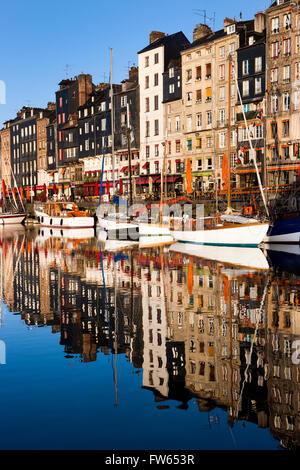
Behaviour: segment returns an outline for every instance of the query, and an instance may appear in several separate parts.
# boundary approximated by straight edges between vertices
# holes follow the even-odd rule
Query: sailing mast
[[[228,65],[229,63],[228,72],[228,119],[227,142],[228,146],[227,165],[227,209],[226,213],[228,214],[232,214],[231,201],[231,176],[230,172],[231,168],[231,71],[232,67],[231,60],[231,56],[229,56],[229,58]]]
[[[160,204],[159,223],[162,224],[162,217],[163,199],[164,193],[163,186],[163,182],[165,171],[166,152],[167,150],[167,135],[166,133],[164,144],[164,148],[162,164],[161,169],[161,191]]]
[[[113,53],[111,47],[110,52],[110,87],[111,107],[111,134],[112,142],[111,140],[112,156],[112,163],[113,183],[113,194],[115,194],[115,167],[114,146],[114,116],[113,97],[113,93],[112,72],[112,57]]]
[[[129,173],[130,194],[130,206],[131,208],[133,204],[133,200],[132,181],[132,170],[131,151],[131,133],[130,122],[129,115],[130,117],[129,110],[129,104],[127,100],[127,137],[128,153]]]

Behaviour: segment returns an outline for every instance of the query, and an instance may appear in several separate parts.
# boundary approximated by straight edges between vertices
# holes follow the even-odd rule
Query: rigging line
[[[105,129],[104,142],[103,151],[102,162],[101,179],[100,183],[99,200],[99,207],[101,203],[102,192],[103,186],[103,180],[104,164],[104,160],[106,151],[107,141],[107,126],[109,107],[109,87],[108,89],[106,107],[106,116]]]
[[[254,343],[256,339],[258,329],[259,321],[262,311],[264,305],[265,299],[269,285],[270,281],[269,279],[264,288],[263,296],[261,302],[259,309],[259,311],[256,316],[256,325],[255,330],[252,341],[251,342],[250,351],[250,355],[248,363],[244,373],[244,379],[242,385],[240,395],[237,404],[237,413],[239,408],[241,401],[245,385],[248,370],[251,364],[251,360],[253,351]]]
[[[8,162],[9,161],[10,168],[11,172],[12,177],[13,175],[14,185],[16,186],[19,197],[22,207],[22,208],[25,213],[25,207],[24,207],[22,199],[20,194],[18,185],[17,185],[14,173],[12,169],[11,163],[9,158]]]
[[[259,173],[252,143],[252,137],[251,137],[248,125],[245,114],[244,108],[238,83],[236,70],[235,67],[232,56],[230,54],[229,59],[232,63],[233,67],[232,68],[236,85],[238,95],[240,104],[241,106],[243,117],[247,132],[248,138],[249,140],[252,153],[252,159],[254,163],[255,168],[259,186],[261,194],[265,208],[267,216],[269,217],[269,211],[266,202],[265,196],[262,185],[261,180]],[[266,158],[265,154],[263,158]]]

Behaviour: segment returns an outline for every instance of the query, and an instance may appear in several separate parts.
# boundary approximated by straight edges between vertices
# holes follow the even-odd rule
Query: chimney
[[[47,110],[51,111],[55,111],[56,109],[56,103],[52,102],[48,102],[47,106]]]
[[[194,42],[199,39],[201,39],[207,36],[212,33],[212,32],[211,28],[207,25],[203,24],[197,24],[193,32],[193,42]]]
[[[80,74],[78,77],[78,88],[79,102],[79,106],[81,106],[85,104],[89,96],[92,92],[92,76],[89,74]]]
[[[260,33],[261,33],[265,30],[266,26],[266,18],[263,12],[261,11],[257,13],[256,12],[254,19],[254,31]]]
[[[234,22],[233,20],[227,17],[224,20],[224,31],[226,32],[227,27],[233,24]]]
[[[133,82],[137,82],[138,80],[138,68],[134,66],[133,65],[129,71],[129,81]]]
[[[151,44],[159,39],[160,39],[166,36],[165,33],[157,31],[152,31],[150,34],[150,44]]]

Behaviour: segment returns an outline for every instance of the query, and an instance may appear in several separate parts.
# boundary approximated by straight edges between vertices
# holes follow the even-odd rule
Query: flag
[[[188,194],[193,192],[192,185],[192,175],[191,164],[191,160],[189,157],[187,160],[186,177],[187,189],[186,189]]]

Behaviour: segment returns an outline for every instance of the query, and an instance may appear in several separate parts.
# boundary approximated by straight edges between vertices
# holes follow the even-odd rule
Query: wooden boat
[[[37,216],[38,222],[42,225],[46,227],[58,228],[62,229],[72,229],[93,228],[95,223],[94,217],[89,216],[88,211],[80,211],[78,207],[75,203],[69,202],[47,202],[42,209],[36,209],[35,211]]]
[[[12,189],[12,195],[8,205],[8,201],[6,201],[6,195],[9,194],[6,188],[5,182],[6,181],[2,180],[2,186],[0,204],[0,226],[13,225],[21,224],[24,220],[26,216],[25,209],[17,187],[17,194],[19,195],[22,208],[22,212],[21,213],[14,193],[15,189]]]

